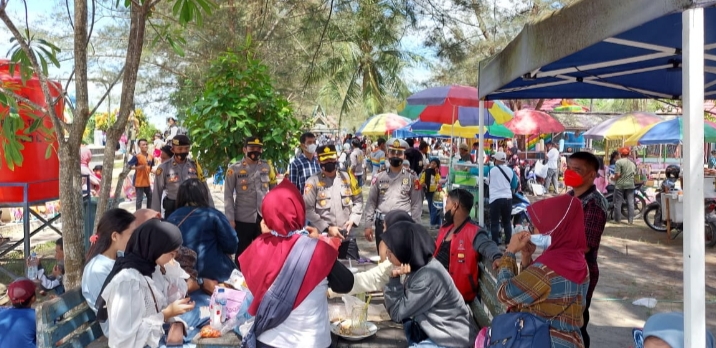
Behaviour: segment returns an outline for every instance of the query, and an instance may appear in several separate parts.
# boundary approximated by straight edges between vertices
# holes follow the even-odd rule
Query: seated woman
[[[326,292],[328,288],[340,293],[348,292],[353,287],[353,274],[337,260],[337,247],[316,239],[305,236],[305,203],[296,186],[285,180],[266,195],[262,204],[263,221],[262,228],[270,230],[257,238],[239,258],[245,280],[254,298],[248,312],[256,317],[250,332],[243,337],[246,347],[308,347],[323,348],[331,346],[331,337]]]
[[[511,239],[504,256],[500,259],[498,279],[498,300],[507,306],[509,311],[528,312],[550,321],[550,334],[553,347],[584,347],[580,329],[583,324],[583,313],[589,281],[587,265],[584,256],[586,248],[586,239],[582,206],[578,198],[567,195],[562,195],[537,202],[527,208],[527,212],[536,233],[551,237],[551,242],[542,255],[532,262],[531,256],[535,249],[535,245],[530,243],[530,236],[528,232],[520,232]],[[522,251],[522,272],[518,273],[515,253]]]
[[[95,304],[99,296],[101,288],[112,269],[117,258],[123,254],[127,244],[134,230],[136,217],[131,213],[123,209],[115,208],[107,211],[101,218],[98,224],[96,234],[90,238],[92,242],[86,257],[87,262],[84,268],[81,285],[82,289],[82,294],[90,308],[97,314],[97,310]],[[102,322],[100,325],[105,336],[109,335],[109,326],[107,322]]]
[[[164,324],[173,321],[175,317],[190,311],[194,308],[194,303],[182,295],[167,297],[163,289],[166,285],[157,283],[153,276],[158,266],[166,266],[173,262],[173,258],[182,243],[181,231],[174,225],[157,219],[151,219],[137,228],[129,239],[124,256],[118,259],[104,283],[96,305],[98,309],[97,319],[101,322],[109,320],[108,347],[150,347],[155,348],[165,343]],[[175,294],[186,290],[186,282],[183,289],[176,289]],[[174,286],[180,287],[180,283],[173,283]]]
[[[210,206],[207,198],[209,194],[205,185],[197,179],[188,179],[181,184],[177,195],[176,210],[168,217],[167,221],[177,225],[181,231],[184,245],[197,253],[196,269],[198,273],[197,281],[206,292],[212,293],[215,282],[221,283],[228,280],[232,272],[236,268],[231,255],[237,250],[238,240],[236,233],[223,213]]]
[[[472,347],[478,333],[470,311],[446,270],[433,256],[435,244],[425,228],[418,224],[410,222],[399,222],[389,228],[383,236],[383,241],[388,249],[388,258],[393,265],[399,268],[393,270],[389,281],[384,290],[386,308],[392,320],[403,323],[409,347]],[[403,284],[400,279],[400,275],[407,275]]]
[[[470,211],[473,205],[473,195],[465,189],[454,189],[448,193],[445,209],[445,222],[439,230],[433,257],[443,265],[450,275],[466,303],[472,302],[477,295],[479,274],[478,263],[482,257],[490,265],[503,256],[497,245],[475,222],[470,219]]]
[[[352,295],[370,292],[383,291],[384,287],[388,283],[389,277],[392,271],[392,263],[387,259],[380,262],[377,266],[365,271],[354,274],[354,281],[353,288],[345,295]],[[409,214],[402,210],[394,210],[386,213],[384,220],[384,231],[396,223],[401,221],[410,222],[414,222]],[[330,289],[328,291],[329,298],[341,297],[344,294],[337,294]],[[381,242],[380,247],[385,248],[384,242]]]

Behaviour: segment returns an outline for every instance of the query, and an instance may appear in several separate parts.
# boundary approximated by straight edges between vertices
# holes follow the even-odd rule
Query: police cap
[[[262,147],[263,145],[262,141],[259,137],[253,136],[246,138],[244,144],[245,148],[247,146],[258,146]]]
[[[324,146],[319,146],[317,149],[318,158],[321,162],[329,160],[337,160],[337,151],[335,146],[333,145],[322,145]]]
[[[388,140],[387,144],[389,149],[398,150],[405,150],[409,147],[407,142],[405,140],[394,138],[392,138]]]
[[[172,146],[187,146],[191,145],[191,142],[188,136],[184,135],[176,135],[172,140]]]

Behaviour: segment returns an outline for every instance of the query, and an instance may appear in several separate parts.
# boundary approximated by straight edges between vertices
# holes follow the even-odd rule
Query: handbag
[[[179,347],[183,346],[184,340],[185,335],[186,337],[186,328],[182,322],[172,322],[170,324],[165,337],[166,345],[168,347]],[[154,301],[155,309],[157,313],[161,313],[158,307],[157,303],[156,298],[150,285],[146,279],[145,280],[146,282],[151,294]]]
[[[489,331],[488,338],[485,342],[484,347],[527,348],[547,348],[551,347],[550,327],[552,321],[566,311],[571,305],[575,303],[579,296],[576,296],[561,312],[551,318],[546,320],[531,313],[523,312],[517,312],[501,314],[493,319]]]

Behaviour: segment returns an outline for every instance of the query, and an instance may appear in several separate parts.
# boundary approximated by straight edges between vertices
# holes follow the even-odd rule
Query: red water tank
[[[28,197],[30,202],[36,202],[57,199],[59,195],[59,160],[57,154],[58,145],[52,122],[49,115],[44,115],[43,124],[51,130],[52,138],[47,140],[41,132],[30,133],[31,141],[23,142],[24,148],[21,152],[23,159],[22,166],[17,166],[11,171],[4,161],[0,169],[0,183],[29,183]],[[17,86],[16,93],[28,99],[34,103],[43,106],[47,106],[38,78],[34,76],[23,84],[18,71],[10,74],[8,60],[0,60],[0,79],[5,86]],[[0,187],[0,204],[15,203],[23,203],[23,189],[19,187]],[[41,112],[22,107],[18,112],[28,128],[34,119],[28,115],[32,113],[42,117]],[[50,87],[53,97],[60,95],[62,88],[58,82],[52,82]],[[56,115],[62,115],[64,110],[64,102],[62,98],[55,106]],[[9,111],[8,106],[0,105],[0,115],[6,115]],[[44,158],[49,145],[54,147],[49,158]]]

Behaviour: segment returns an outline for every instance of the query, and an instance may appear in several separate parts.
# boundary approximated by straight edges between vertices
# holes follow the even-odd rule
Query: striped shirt
[[[517,275],[517,266],[515,255],[511,253],[505,253],[500,260],[498,279],[498,300],[507,306],[509,311],[528,312],[547,320],[554,318],[551,323],[550,334],[552,341],[552,348],[563,348],[584,347],[580,329],[583,324],[583,314],[589,282],[588,275],[581,284],[574,283],[557,274],[545,265],[535,262]],[[576,302],[572,303],[576,296],[578,297]]]
[[[303,193],[306,181],[311,176],[321,171],[317,156],[315,155],[310,159],[307,158],[304,153],[300,153],[291,163],[289,169],[289,181],[295,185],[303,195]]]
[[[377,149],[371,153],[370,157],[371,163],[373,167],[373,173],[377,173],[378,171],[383,169],[385,165],[385,152],[379,148]]]

